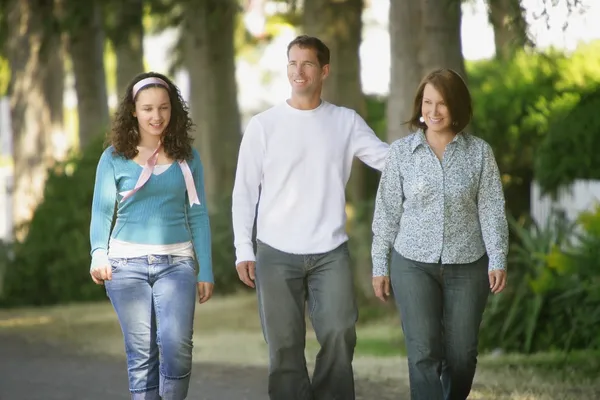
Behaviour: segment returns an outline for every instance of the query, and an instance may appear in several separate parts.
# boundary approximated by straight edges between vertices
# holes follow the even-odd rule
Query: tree
[[[424,76],[435,68],[451,68],[466,79],[460,35],[461,15],[460,0],[421,0],[417,1],[391,1],[389,15],[391,54],[391,69],[390,90],[387,107],[387,122],[388,141],[393,141],[408,134],[408,129],[404,122],[408,120],[412,111],[414,94],[419,83]]]
[[[143,43],[144,29],[142,21],[143,19],[144,4],[143,0],[111,0],[104,2],[105,22],[107,36],[113,45],[116,56],[117,65],[116,78],[118,96],[122,96],[132,78],[145,71],[144,64],[144,53]]]
[[[391,55],[390,88],[387,105],[387,135],[389,143],[408,134],[408,127],[403,123],[409,119],[412,108],[412,95],[416,90],[419,82],[422,77],[422,70],[419,58],[420,42],[421,9],[419,3],[415,1],[402,2],[396,1],[390,1],[389,24]]]
[[[91,138],[106,129],[109,123],[109,115],[104,60],[105,33],[103,28],[102,7],[98,0],[81,1],[77,0],[64,0],[63,26],[67,33],[68,41],[68,50],[71,58],[75,80],[75,90],[77,94],[78,128],[80,147],[84,147],[89,143]]]
[[[241,138],[241,125],[237,97],[237,86],[235,72],[234,30],[239,8],[236,0],[189,0],[184,5],[183,22],[181,34],[184,65],[190,76],[190,104],[191,114],[197,126],[195,145],[200,152],[205,168],[205,185],[210,209],[215,209],[221,205],[219,200],[232,192],[239,145]]]
[[[494,38],[496,53],[496,57],[501,60],[507,60],[514,55],[516,51],[524,48],[527,44],[531,44],[527,34],[527,24],[524,16],[525,12],[520,0],[488,0],[488,7],[489,19],[494,31]]]
[[[17,239],[22,239],[26,232],[25,226],[42,197],[48,168],[53,162],[52,139],[53,127],[58,129],[62,123],[62,100],[63,70],[60,58],[60,39],[55,27],[53,18],[42,18],[42,14],[52,16],[54,2],[39,0],[7,0],[2,2],[7,31],[4,46],[11,70],[11,80],[9,85],[11,122],[13,133],[14,150],[13,154],[14,164],[13,213]]]
[[[464,60],[462,53],[461,32],[461,22],[462,16],[460,0],[420,0],[421,4],[421,44],[420,48],[421,52],[420,58],[422,63],[422,76],[434,69],[441,68],[449,68],[459,73],[462,77],[466,79]]]

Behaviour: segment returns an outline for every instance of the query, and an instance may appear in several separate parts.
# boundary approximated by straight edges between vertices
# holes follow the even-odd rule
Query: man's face
[[[330,65],[320,66],[315,49],[309,48],[302,48],[298,46],[294,46],[289,50],[288,57],[287,75],[292,89],[292,93],[298,95],[303,96],[312,95],[317,92],[321,92],[323,80],[327,77]]]

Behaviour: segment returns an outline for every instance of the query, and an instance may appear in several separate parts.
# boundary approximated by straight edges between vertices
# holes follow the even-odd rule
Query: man
[[[380,140],[355,111],[331,104],[321,99],[322,86],[329,73],[329,49],[316,37],[299,36],[288,45],[288,77],[291,87],[291,98],[255,116],[249,121],[241,143],[234,188],[232,210],[236,252],[236,268],[241,280],[251,288],[256,284],[261,322],[270,357],[269,380],[269,395],[271,400],[351,400],[355,398],[352,362],[356,339],[355,326],[357,315],[345,228],[345,190],[354,156],[379,171],[383,168],[389,145]],[[321,348],[316,360],[312,383],[308,375],[305,357],[305,301],[310,318]],[[252,234],[257,203],[257,256],[253,249]]]

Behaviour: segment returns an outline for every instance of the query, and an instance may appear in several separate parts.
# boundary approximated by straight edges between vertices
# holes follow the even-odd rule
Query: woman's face
[[[441,94],[436,90],[434,86],[427,83],[424,89],[421,110],[424,121],[427,126],[427,130],[431,132],[443,133],[452,132],[451,126],[452,122],[448,108]]]
[[[151,87],[146,89],[142,89],[138,94],[136,98],[134,116],[138,121],[138,128],[141,136],[161,136],[170,121],[171,115],[171,105],[168,92],[165,88],[159,87]]]

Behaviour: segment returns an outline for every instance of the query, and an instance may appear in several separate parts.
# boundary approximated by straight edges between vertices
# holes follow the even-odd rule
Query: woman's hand
[[[202,304],[209,300],[211,298],[213,291],[214,285],[213,283],[205,282],[198,282],[197,284],[198,298],[200,304]]]
[[[380,299],[382,302],[386,302],[388,297],[390,296],[390,280],[388,276],[380,276],[372,278],[372,284],[376,297]]]
[[[90,270],[90,274],[94,282],[99,285],[103,285],[105,280],[112,280],[112,268],[109,264],[104,266],[100,266],[96,267]]]
[[[506,281],[507,277],[506,270],[500,269],[496,269],[498,270],[493,270],[488,273],[489,277],[490,289],[493,294],[498,294],[504,289],[506,285]]]

